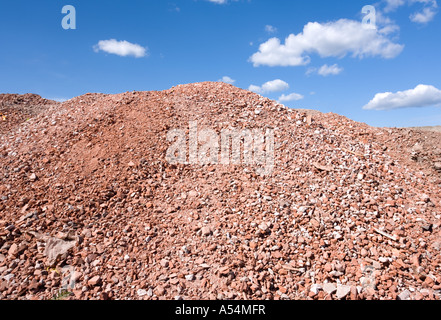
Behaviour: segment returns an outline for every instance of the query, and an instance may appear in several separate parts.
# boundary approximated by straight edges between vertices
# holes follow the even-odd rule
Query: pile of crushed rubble
[[[44,99],[40,96],[35,94],[26,94],[22,95],[16,94],[0,94],[0,135],[14,129],[23,122],[35,116],[39,113],[44,111],[50,105],[55,105],[60,103],[55,101]]]
[[[48,104],[46,109],[16,127],[1,131],[0,156],[0,299],[348,299],[440,299],[441,290],[441,167],[441,134],[402,129],[373,128],[338,115],[289,109],[271,100],[227,84],[207,82],[180,86],[161,92],[131,92],[115,95],[87,94],[60,104]],[[267,176],[259,175],[252,164],[169,163],[167,153],[173,142],[166,139],[172,129],[181,129],[189,142],[190,121],[197,121],[198,128],[210,128],[219,134],[225,128],[274,130],[274,168]]]

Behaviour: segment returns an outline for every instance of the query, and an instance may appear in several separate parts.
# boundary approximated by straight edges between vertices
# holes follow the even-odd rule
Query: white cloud
[[[400,54],[405,46],[394,43],[382,34],[373,29],[365,28],[361,21],[357,21],[344,19],[340,20],[323,24],[316,22],[311,22],[306,25],[301,33],[297,34],[290,34],[285,40],[284,44],[277,38],[272,38],[260,45],[259,51],[251,56],[250,61],[256,66],[264,65],[269,66],[297,66],[309,64],[311,59],[307,54],[316,53],[322,57],[336,57],[341,58],[351,53],[353,57],[363,58],[367,56],[379,56],[385,58],[393,58]]]
[[[410,16],[410,20],[413,22],[419,23],[421,24],[425,24],[433,20],[437,12],[435,8],[431,7],[426,7],[420,12],[415,13]]]
[[[399,91],[395,93],[390,92],[380,93],[376,94],[374,98],[366,105],[362,108],[368,110],[387,110],[405,108],[417,108],[431,106],[441,106],[441,91],[433,86],[420,84],[416,88],[404,91]]]
[[[272,33],[276,33],[277,32],[277,28],[273,26],[269,25],[266,25],[265,27],[265,31],[270,34]]]
[[[425,24],[433,20],[437,12],[438,5],[436,0],[384,0],[386,4],[384,11],[387,12],[395,11],[398,8],[406,4],[410,6],[417,3],[425,5],[421,11],[413,13],[409,17],[411,21],[416,23]]]
[[[221,77],[223,78],[217,81],[220,82],[224,82],[230,84],[236,83],[234,82],[237,80],[234,80],[228,76],[223,76],[225,77]]]
[[[223,4],[227,3],[227,0],[207,0],[210,2],[218,4]]]
[[[394,11],[399,7],[405,4],[407,2],[404,0],[385,0],[386,3],[385,12],[389,12]]]
[[[103,51],[108,53],[117,55],[125,57],[128,56],[133,56],[137,58],[146,57],[148,48],[145,48],[137,44],[134,44],[124,40],[122,41],[118,41],[114,39],[104,40],[99,41],[97,45],[94,46],[94,51],[96,52]]]
[[[260,93],[262,92],[262,90],[260,86],[252,85],[250,85],[248,89],[248,90],[253,92]]]
[[[58,97],[54,98],[48,98],[46,99],[51,100],[59,102],[64,102],[68,100],[70,100],[70,98],[61,97]]]
[[[278,102],[298,101],[299,100],[303,99],[304,97],[303,95],[296,93],[292,93],[287,95],[283,94],[279,97]]]
[[[250,85],[248,90],[258,93],[262,94],[265,93],[283,91],[289,89],[289,84],[282,80],[278,79],[270,81],[269,81],[263,84],[262,86]]]
[[[332,75],[336,75],[340,74],[343,70],[343,68],[341,68],[336,64],[329,66],[326,63],[325,65],[324,65],[318,70],[318,74],[324,76]]]

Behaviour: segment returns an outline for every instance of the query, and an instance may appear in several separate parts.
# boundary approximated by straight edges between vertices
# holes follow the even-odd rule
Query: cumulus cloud
[[[269,81],[263,84],[262,86],[250,85],[248,90],[261,94],[266,93],[283,91],[289,89],[289,84],[282,80],[278,79],[270,81]]]
[[[389,12],[394,11],[398,8],[406,4],[410,6],[414,4],[421,4],[424,6],[422,10],[418,12],[413,13],[409,17],[411,21],[416,23],[425,24],[433,20],[437,12],[438,5],[436,0],[384,0],[385,4],[384,12]]]
[[[405,4],[406,2],[406,0],[385,0],[386,3],[385,12],[388,12],[396,10],[399,7]]]
[[[97,43],[94,47],[95,52],[103,51],[112,54],[125,57],[128,56],[132,56],[137,58],[146,57],[148,48],[140,46],[141,45],[131,43],[127,41],[123,40],[124,41],[118,41],[114,39],[108,40],[102,40]]]
[[[336,75],[340,74],[343,70],[343,68],[341,68],[336,64],[329,66],[326,63],[325,65],[324,65],[318,70],[318,74],[324,76],[332,75]]]
[[[224,82],[230,84],[236,83],[234,82],[237,80],[234,80],[228,76],[223,76],[222,79],[217,80],[220,82]]]
[[[277,32],[277,28],[273,26],[269,25],[266,25],[265,27],[265,31],[270,34],[272,33],[276,33]]]
[[[313,68],[308,68],[307,72],[306,70],[306,75],[309,75],[317,73],[318,74],[325,77],[331,75],[336,75],[340,74],[343,70],[344,69],[340,67],[336,64],[329,66],[326,64],[319,68],[311,67]]]
[[[413,89],[403,91],[399,91],[395,93],[390,92],[380,93],[376,94],[374,98],[366,105],[362,108],[368,110],[386,110],[406,108],[418,108],[430,106],[441,106],[441,91],[433,86],[421,84]]]
[[[207,0],[210,2],[220,4],[224,4],[228,1],[226,0]]]
[[[422,24],[425,24],[433,20],[437,12],[435,7],[426,7],[420,12],[415,13],[410,16],[411,21],[414,22]]]
[[[297,101],[303,99],[304,97],[303,95],[296,93],[292,93],[287,95],[283,94],[279,97],[278,102],[282,102]]]
[[[311,59],[308,54],[315,53],[322,57],[336,57],[341,58],[349,54],[354,57],[363,58],[369,56],[379,56],[385,58],[393,58],[400,54],[405,46],[394,43],[383,34],[374,29],[365,28],[361,22],[352,20],[340,19],[340,20],[323,24],[316,22],[311,22],[304,26],[303,31],[298,34],[290,34],[285,40],[284,45],[279,38],[272,38],[260,45],[259,51],[251,56],[250,61],[256,66],[264,65],[269,66],[299,66],[309,64]]]

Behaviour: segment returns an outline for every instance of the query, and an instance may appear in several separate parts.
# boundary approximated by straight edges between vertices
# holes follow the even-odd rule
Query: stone
[[[88,285],[91,286],[96,286],[100,285],[102,281],[100,276],[96,276],[92,277],[92,278],[88,280]]]
[[[351,286],[345,285],[338,285],[336,295],[337,299],[342,299],[346,297],[351,291]]]
[[[269,228],[268,229],[268,225],[264,222],[262,223],[257,227],[263,232],[267,232]]]
[[[137,295],[140,297],[147,295],[148,293],[146,290],[142,289],[138,289],[137,291]]]
[[[167,268],[169,265],[169,261],[165,259],[163,259],[162,261],[161,259],[160,265],[165,268]]]
[[[212,233],[210,228],[208,227],[203,227],[201,230],[201,232],[203,236],[208,236],[212,234],[210,233]]]
[[[55,238],[52,237],[47,240],[46,245],[44,252],[45,256],[47,257],[47,261],[46,264],[50,267],[54,266],[60,258],[66,255],[70,250],[74,248],[77,242],[75,240],[73,241],[66,241],[61,239]]]
[[[28,290],[32,291],[36,291],[42,287],[42,283],[40,282],[35,279],[34,278],[28,287]]]
[[[401,300],[409,300],[411,295],[410,291],[408,290],[406,290],[402,292],[398,295],[398,299]]]
[[[322,287],[323,291],[329,294],[332,294],[336,292],[337,290],[337,286],[333,283],[326,283],[322,285]]]
[[[323,289],[321,285],[317,284],[313,284],[310,289],[310,291],[314,293],[316,296],[319,292],[319,291]]]
[[[11,256],[16,256],[18,253],[18,245],[15,243],[13,243],[9,249],[8,251],[8,255]]]
[[[324,267],[324,270],[327,272],[331,272],[333,269],[332,264],[328,263],[326,263]]]
[[[165,294],[165,290],[164,287],[160,286],[159,286],[155,288],[154,292],[158,297],[159,295],[159,297],[164,295]]]
[[[368,252],[365,248],[362,248],[360,253],[362,257],[364,257],[368,256],[369,253]]]
[[[193,281],[195,278],[196,277],[192,274],[188,274],[190,275],[186,275],[185,278],[187,281]]]

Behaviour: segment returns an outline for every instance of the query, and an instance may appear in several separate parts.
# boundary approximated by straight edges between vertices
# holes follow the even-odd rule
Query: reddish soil
[[[71,299],[439,299],[441,286],[441,166],[441,133],[401,129],[374,128],[335,114],[291,110],[259,95],[222,83],[206,83],[179,86],[160,92],[129,92],[115,95],[87,94],[60,104],[41,100],[42,108],[27,121],[21,116],[19,96],[1,96],[0,101],[14,100],[19,115],[0,130],[0,299],[50,299],[58,296],[66,278],[72,279]],[[188,131],[189,121],[198,121],[198,128],[209,127],[218,133],[224,128],[275,129],[275,166],[270,176],[260,176],[253,165],[221,165],[169,164],[165,156],[172,142],[167,140],[167,133],[174,128]]]

